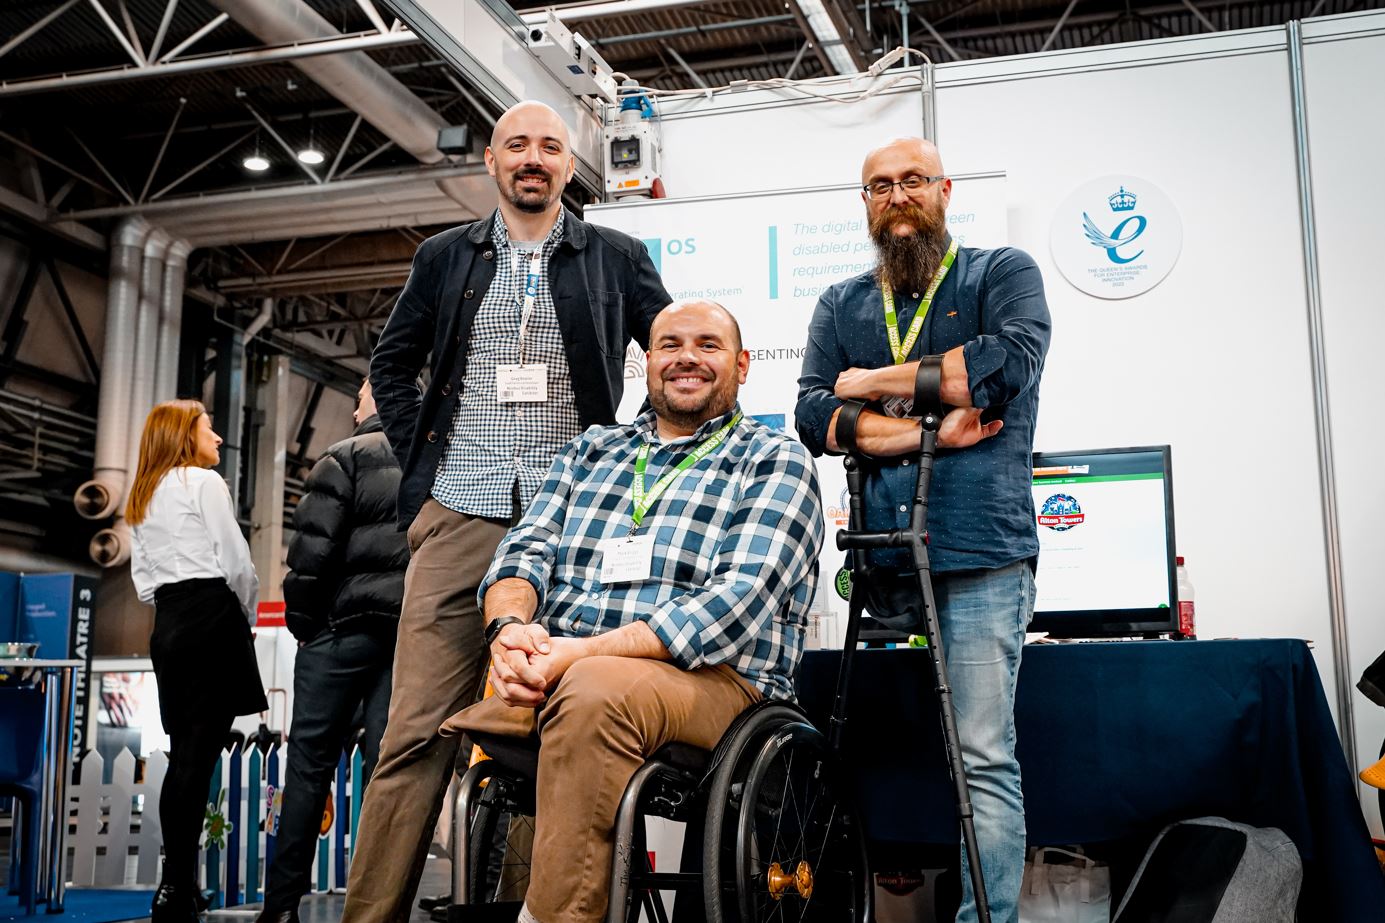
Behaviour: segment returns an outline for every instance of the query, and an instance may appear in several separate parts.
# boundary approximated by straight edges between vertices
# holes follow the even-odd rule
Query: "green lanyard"
[[[958,243],[954,237],[923,298],[902,344],[898,329],[893,292],[888,283],[882,281],[881,287],[888,341],[896,365],[905,363],[916,342],[933,299],[954,262],[958,249]]]
[[[668,471],[646,492],[644,479],[649,451],[649,442],[641,444],[636,457],[635,474],[632,483],[632,517],[634,521],[631,534],[639,527],[643,519],[674,480],[717,448],[742,418],[742,414],[738,411],[727,424],[712,434],[672,469]]]

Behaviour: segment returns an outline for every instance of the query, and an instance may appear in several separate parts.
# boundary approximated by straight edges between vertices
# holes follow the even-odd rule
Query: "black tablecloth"
[[[1153,835],[1168,822],[1207,815],[1282,829],[1296,844],[1306,864],[1302,908],[1313,908],[1312,920],[1385,921],[1385,881],[1376,862],[1358,800],[1354,773],[1348,770],[1312,656],[1303,641],[1277,639],[1236,641],[1126,642],[1026,646],[1015,707],[1021,767],[1030,845],[1102,842]],[[858,784],[867,833],[875,843],[945,843],[959,838],[928,658],[925,650],[863,650],[855,664],[844,752]],[[835,651],[807,652],[799,681],[800,698],[814,720],[821,722],[830,706],[840,654]]]

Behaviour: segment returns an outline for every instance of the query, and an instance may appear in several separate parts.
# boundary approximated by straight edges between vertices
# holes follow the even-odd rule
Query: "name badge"
[[[654,539],[652,532],[630,536],[620,536],[603,540],[598,546],[602,556],[601,560],[600,579],[603,584],[641,582],[648,579],[651,574]]]
[[[496,365],[497,396],[500,403],[543,402],[548,400],[547,381],[547,366],[543,363],[533,363],[524,365]]]
[[[911,415],[913,408],[913,403],[911,399],[903,398],[895,396],[885,399],[882,403],[882,409],[885,415],[894,418],[903,418]]]

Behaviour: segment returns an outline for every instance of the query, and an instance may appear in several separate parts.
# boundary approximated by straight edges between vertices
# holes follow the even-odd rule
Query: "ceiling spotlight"
[[[258,153],[247,157],[243,161],[243,166],[246,170],[257,173],[262,172],[268,169],[270,165],[269,161]]]
[[[302,163],[308,165],[318,165],[324,162],[325,158],[325,154],[314,147],[310,146],[298,151],[296,155],[297,159]]]

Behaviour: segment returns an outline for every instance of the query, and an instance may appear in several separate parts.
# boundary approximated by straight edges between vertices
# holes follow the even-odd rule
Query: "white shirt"
[[[255,623],[258,580],[246,542],[237,523],[230,493],[224,478],[212,470],[189,466],[174,468],[164,475],[153,493],[144,521],[132,529],[131,575],[140,601],[153,604],[157,587],[197,578],[224,578],[241,603],[241,607],[252,627]]]

